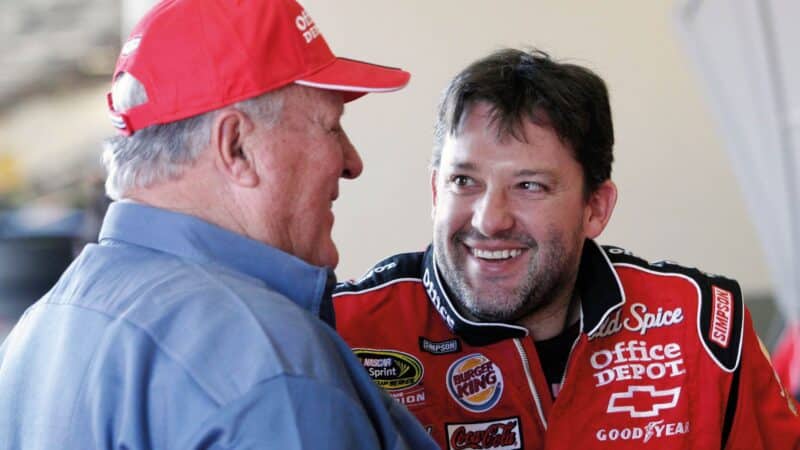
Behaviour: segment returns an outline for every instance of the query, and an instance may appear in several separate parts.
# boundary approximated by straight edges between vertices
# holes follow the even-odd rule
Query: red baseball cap
[[[408,83],[411,74],[403,70],[337,57],[331,51],[313,20],[295,0],[163,0],[147,13],[135,27],[123,47],[115,68],[113,80],[122,72],[129,73],[143,85],[147,94],[148,101],[123,112],[114,111],[110,93],[108,99],[112,121],[122,134],[128,135],[150,125],[168,123],[220,108],[279,88],[291,83],[344,92],[345,101],[351,101],[369,92],[386,92],[400,89]]]

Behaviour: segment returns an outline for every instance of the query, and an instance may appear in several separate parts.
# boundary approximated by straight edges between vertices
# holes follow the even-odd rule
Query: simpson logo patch
[[[501,450],[522,450],[522,438],[518,416],[486,422],[451,424],[446,424],[448,446],[449,450],[464,450],[469,449],[482,450],[486,449]]]
[[[374,382],[382,388],[391,391],[407,389],[416,385],[423,379],[424,369],[420,361],[415,357],[407,353],[393,350],[379,350],[358,348],[353,351],[367,371]]]
[[[449,392],[453,399],[464,408],[473,412],[484,412],[494,407],[502,396],[503,388],[503,379],[501,371],[492,361],[482,354],[474,353],[461,358],[454,362],[448,369],[446,379]]]
[[[716,286],[712,286],[713,301],[712,306],[711,327],[709,331],[709,339],[724,348],[728,347],[731,336],[732,326],[732,318],[733,296],[731,292],[720,288]]]
[[[441,341],[431,341],[424,337],[420,336],[419,339],[419,347],[421,351],[436,355],[441,355],[461,352],[461,345],[459,339],[452,339]]]

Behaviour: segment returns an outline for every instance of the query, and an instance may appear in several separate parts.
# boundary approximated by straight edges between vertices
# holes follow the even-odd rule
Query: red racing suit
[[[755,333],[736,281],[666,262],[650,264],[617,247],[601,247],[587,239],[583,252],[576,287],[580,296],[580,332],[572,347],[559,393],[553,402],[532,339],[522,326],[500,323],[471,322],[458,313],[436,269],[432,250],[396,255],[380,262],[360,280],[338,284],[334,298],[337,329],[353,349],[374,381],[414,413],[443,449],[565,449],[721,449],[760,450],[800,449],[800,424],[794,400],[783,390]]]

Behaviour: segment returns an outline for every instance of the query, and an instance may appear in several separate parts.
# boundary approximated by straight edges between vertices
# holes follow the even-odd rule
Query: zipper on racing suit
[[[513,340],[520,356],[523,367],[529,388],[531,392],[544,430],[547,430],[547,420],[545,417],[542,406],[541,399],[534,383],[530,367],[529,359],[521,341],[519,338],[514,338]],[[561,378],[560,385],[563,387],[569,368],[570,361],[575,348],[580,340],[580,332],[573,342],[567,358],[567,364]],[[580,329],[583,329],[583,315],[581,310],[580,319]]]
[[[526,352],[519,338],[514,338],[513,340],[521,359],[522,364],[526,377],[528,385],[534,399],[535,405],[544,430],[547,430],[547,422],[542,409],[541,399],[535,386],[531,372],[529,360]]]

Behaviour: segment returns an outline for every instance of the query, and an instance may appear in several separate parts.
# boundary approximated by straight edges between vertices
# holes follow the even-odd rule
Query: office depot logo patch
[[[501,371],[492,361],[482,354],[474,353],[461,358],[454,362],[449,368],[446,376],[449,393],[456,402],[464,408],[473,412],[484,412],[495,406],[501,397],[503,390],[503,379]]]
[[[423,379],[424,369],[420,361],[412,355],[403,352],[392,350],[380,350],[357,348],[352,350],[375,383],[385,390],[391,391],[407,389],[416,385]]]
[[[449,450],[464,450],[469,449],[482,450],[486,449],[499,450],[522,450],[522,437],[518,417],[512,417],[493,421],[456,424],[446,424],[448,446]]]
[[[617,342],[612,349],[602,349],[593,353],[590,358],[590,364],[595,371],[596,387],[604,386],[618,381],[633,380],[654,380],[678,377],[686,374],[681,346],[677,343],[658,344],[648,345],[646,341],[635,340]]]

